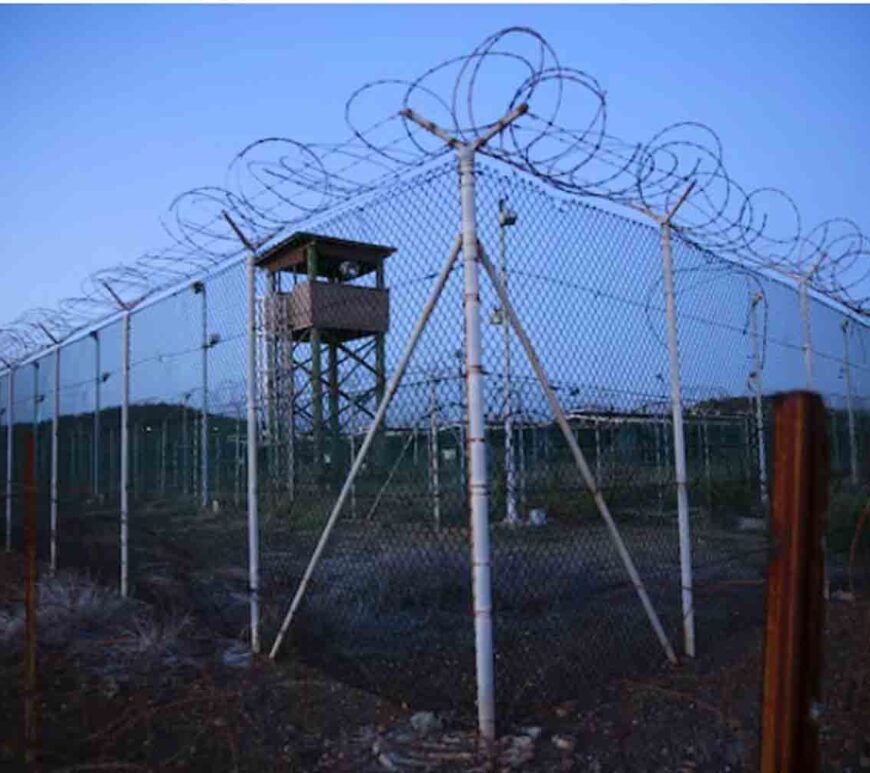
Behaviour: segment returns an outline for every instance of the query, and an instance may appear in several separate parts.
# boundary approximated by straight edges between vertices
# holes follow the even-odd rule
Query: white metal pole
[[[100,494],[100,421],[101,387],[102,380],[101,369],[101,345],[99,331],[92,331],[95,344],[95,376],[94,385],[93,450],[93,465],[92,482],[94,499],[98,501]]]
[[[57,344],[55,352],[54,387],[52,425],[51,463],[50,516],[50,568],[52,572],[56,571],[57,565],[57,536],[58,502],[59,430],[60,400],[60,382],[61,368],[60,363],[61,347]]]
[[[254,653],[260,653],[259,625],[260,621],[259,592],[259,533],[258,488],[257,378],[257,361],[256,357],[257,337],[256,292],[256,252],[248,243],[247,274],[247,357],[246,391],[247,445],[247,504],[250,613],[251,648]]]
[[[440,528],[441,522],[440,463],[439,454],[438,421],[437,383],[434,377],[430,380],[430,437],[429,448],[430,470],[430,488],[432,497],[434,525],[436,529]]]
[[[757,445],[759,490],[762,506],[766,509],[769,502],[765,440],[763,400],[763,366],[757,317],[759,304],[763,298],[760,292],[753,297],[751,318],[750,318],[753,349],[753,377],[752,382],[755,394],[756,441]]]
[[[515,457],[513,447],[513,404],[511,374],[510,327],[506,316],[503,312],[501,321],[503,353],[504,402],[504,455],[505,477],[505,522],[512,525],[518,524]],[[499,211],[499,240],[501,264],[501,275],[506,293],[508,289],[506,234],[507,226],[516,222],[516,215],[505,208],[501,200]]]
[[[460,246],[460,238],[457,239],[430,294],[396,368],[389,382],[376,412],[368,428],[359,452],[355,457],[353,463],[311,557],[270,652],[269,658],[275,658],[305,593],[309,582],[348,496],[389,405],[400,384],[421,335],[441,294],[444,286],[457,258]]]
[[[802,276],[799,282],[799,297],[803,339],[802,344],[804,363],[805,367],[807,388],[813,390],[813,370],[811,336],[811,329],[810,314],[808,292],[808,277]]]
[[[677,663],[675,654],[665,631],[647,593],[646,589],[619,531],[597,482],[593,476],[583,453],[572,432],[568,421],[551,385],[547,379],[533,346],[502,288],[498,275],[481,248],[480,258],[502,302],[517,336],[535,373],[560,429],[569,446],[580,474],[593,497],[599,512],[607,527],[625,569],[644,609],[655,634],[670,662]]]
[[[693,658],[695,654],[695,637],[689,507],[687,487],[686,459],[682,402],[674,286],[670,239],[670,223],[665,221],[661,223],[661,238],[663,269],[663,280],[666,309],[668,347],[670,371],[675,471],[677,494],[678,520],[684,641],[686,654]]]
[[[14,389],[15,369],[10,367],[8,373],[7,407],[6,472],[5,513],[6,520],[5,539],[6,552],[11,552],[12,516],[12,493],[14,438]]]
[[[208,373],[208,354],[209,348],[207,290],[204,283],[197,283],[202,299],[202,389],[201,438],[200,442],[201,450],[201,506],[207,509],[209,497],[209,423],[208,418],[209,402]]]
[[[484,381],[482,365],[478,245],[477,241],[474,154],[473,148],[461,147],[458,151],[462,218],[462,244],[464,275],[464,301],[467,410],[468,482],[471,534],[479,732],[485,741],[495,741],[494,657],[493,652],[491,571],[491,552],[489,526],[489,498],[487,474],[487,453],[484,420]]]
[[[463,352],[459,350],[456,352],[458,361],[458,382],[460,389],[460,417],[458,423],[458,436],[459,450],[458,457],[459,463],[460,485],[467,496],[467,447],[465,435],[464,420],[466,413],[467,399],[465,378],[463,368]]]
[[[849,336],[849,320],[843,320],[841,327],[843,332],[844,350],[844,373],[846,389],[849,441],[850,453],[850,466],[851,484],[858,485],[858,466],[856,432],[853,404],[853,393],[851,375]]]
[[[120,591],[122,596],[126,597],[128,593],[128,528],[129,506],[129,447],[128,432],[129,428],[130,346],[130,328],[131,320],[129,310],[124,310],[122,325],[122,381],[120,435]]]

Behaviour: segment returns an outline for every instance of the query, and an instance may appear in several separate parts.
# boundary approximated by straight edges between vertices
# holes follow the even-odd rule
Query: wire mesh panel
[[[371,690],[428,708],[472,708],[476,696],[469,502],[472,444],[468,441],[463,266],[457,247],[460,213],[454,163],[437,163],[275,237],[257,253],[254,351],[256,355],[254,426],[248,427],[246,270],[238,260],[131,309],[128,424],[129,586],[132,594],[196,611],[221,635],[248,636],[248,430],[256,439],[259,570],[263,641],[270,645],[303,578],[308,583],[289,630],[292,653]],[[479,245],[501,279],[619,533],[669,639],[680,650],[683,629],[675,451],[660,230],[644,221],[559,195],[543,183],[487,161],[476,170]],[[772,435],[771,394],[807,385],[808,372],[826,400],[834,474],[829,540],[832,583],[866,582],[865,537],[857,521],[867,484],[870,371],[866,326],[811,297],[808,342],[796,289],[706,252],[675,233],[672,244],[697,631],[702,651],[728,630],[760,620]],[[589,492],[526,352],[487,273],[481,272],[483,406],[492,567],[497,699],[504,715],[517,716],[618,675],[656,670],[666,659],[616,541]],[[121,572],[122,321],[117,319],[60,347],[58,566],[83,568],[115,584]],[[4,412],[4,433],[12,420],[13,547],[21,548],[20,487],[25,433],[35,432],[40,501],[40,557],[49,556],[54,352],[16,366],[11,416]],[[377,431],[368,431],[449,256],[455,260]],[[344,488],[344,502],[310,577],[305,571]],[[351,486],[345,481],[365,445],[367,453]],[[0,403],[5,411],[10,381],[0,378]]]

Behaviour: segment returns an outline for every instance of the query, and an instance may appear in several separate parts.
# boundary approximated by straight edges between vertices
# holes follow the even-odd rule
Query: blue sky
[[[35,305],[48,305],[75,292],[87,272],[134,258],[145,250],[166,244],[158,222],[176,193],[194,186],[221,182],[227,163],[238,149],[260,136],[282,135],[320,142],[344,139],[343,112],[346,96],[365,81],[414,74],[443,58],[465,52],[487,34],[511,24],[533,26],[549,39],[563,62],[588,71],[608,90],[611,129],[625,138],[641,140],[674,120],[699,120],[714,126],[724,141],[729,169],[745,186],[778,185],[793,194],[808,224],[830,216],[850,216],[870,233],[870,104],[866,76],[870,69],[870,7],[586,7],[505,6],[236,6],[0,7],[0,78],[3,100],[0,165],[0,238],[4,280],[0,286],[0,324]]]

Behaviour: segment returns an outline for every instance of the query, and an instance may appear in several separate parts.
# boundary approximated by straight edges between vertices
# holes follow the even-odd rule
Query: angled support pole
[[[562,433],[568,444],[581,475],[595,502],[597,508],[607,527],[620,558],[647,616],[656,637],[661,645],[668,660],[673,663],[677,662],[676,655],[652,603],[596,480],[592,474],[585,457],[572,431],[566,416],[547,378],[536,352],[509,299],[498,274],[481,245],[480,254],[481,261],[499,297],[501,303],[534,371]]]
[[[484,380],[481,359],[481,323],[479,289],[479,269],[475,185],[475,155],[478,150],[528,111],[528,105],[522,102],[480,136],[468,143],[451,136],[440,127],[409,109],[401,111],[401,115],[439,138],[456,151],[459,164],[464,278],[464,297],[467,416],[467,446],[469,450],[468,485],[472,546],[476,663],[478,699],[478,721],[480,736],[487,744],[495,740],[494,662],[492,624],[491,557],[489,526],[489,499],[484,407]]]
[[[382,422],[391,401],[399,386],[422,333],[441,294],[458,256],[461,243],[458,236],[433,287],[395,371],[388,384],[384,395],[380,402],[374,418],[370,423],[361,447],[354,457],[352,465],[330,514],[300,582],[271,649],[269,657],[273,660],[277,655],[305,593],[311,577],[325,548],[337,520],[352,490],[359,472]]]
[[[695,183],[691,182],[670,210],[662,217],[645,208],[640,210],[660,226],[663,273],[663,288],[665,297],[673,427],[675,475],[676,480],[682,604],[685,653],[690,657],[695,656],[695,635],[691,547],[686,455],[676,314],[676,306],[671,249],[671,227],[672,219],[693,190]]]

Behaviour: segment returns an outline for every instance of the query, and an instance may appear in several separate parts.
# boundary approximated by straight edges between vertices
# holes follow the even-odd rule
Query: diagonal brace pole
[[[457,236],[402,355],[396,370],[391,378],[377,411],[368,428],[366,435],[353,463],[301,580],[271,649],[269,657],[274,660],[306,591],[308,584],[328,541],[330,535],[350,493],[375,436],[380,427],[390,403],[399,386],[419,340],[440,297],[444,287],[455,264],[461,248],[461,236]]]
[[[500,277],[493,266],[484,248],[480,245],[479,257],[498,295],[499,299],[539,381],[558,424],[570,448],[576,464],[587,487],[592,495],[600,514],[605,522],[620,558],[640,600],[655,634],[670,662],[676,663],[677,659],[672,646],[648,595],[644,584],[637,570],[595,478],[592,474],[584,455],[572,431],[562,408],[543,370],[535,350],[511,304]]]

